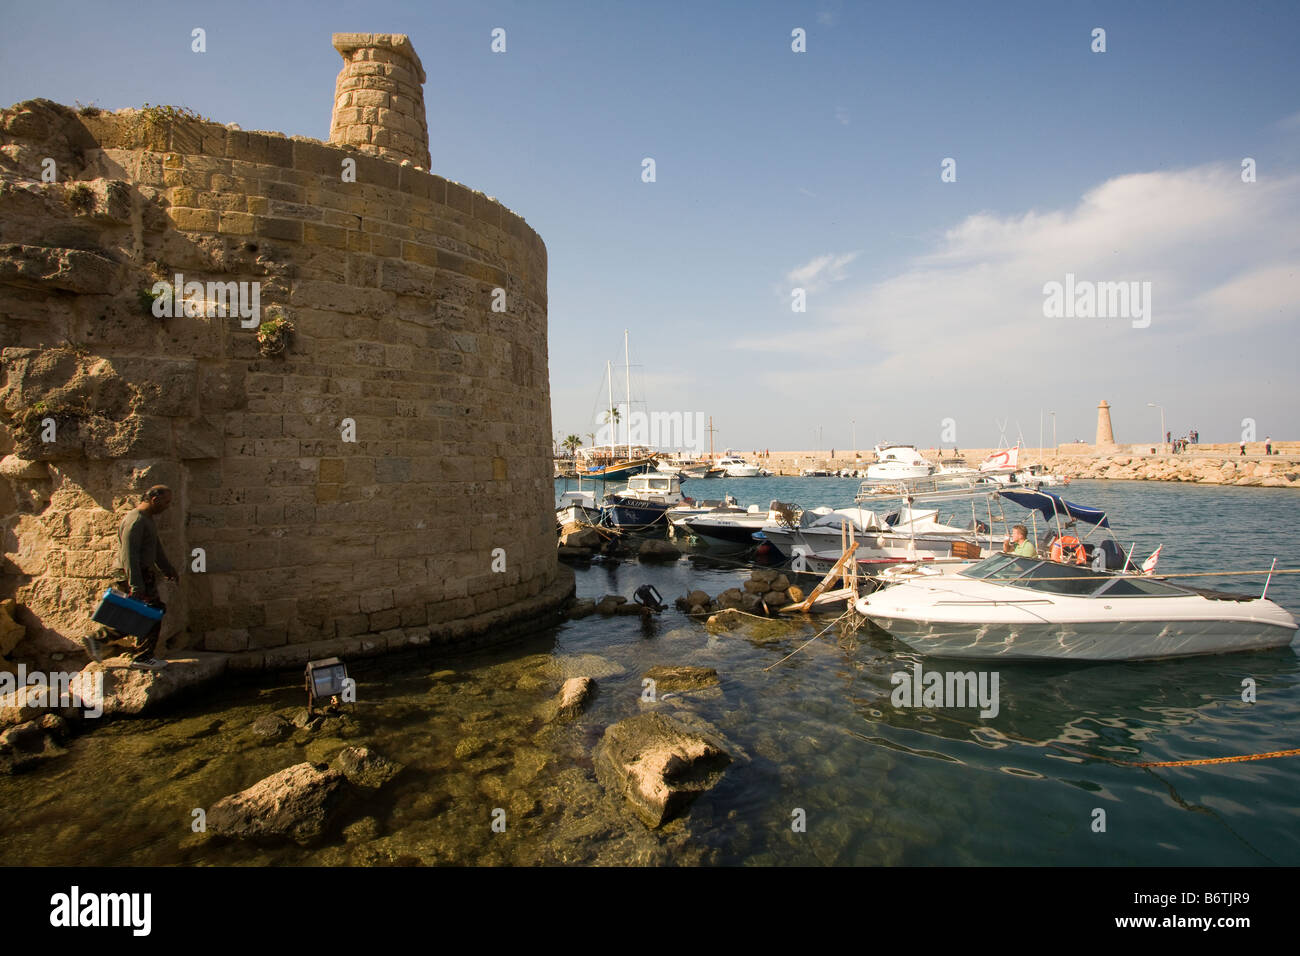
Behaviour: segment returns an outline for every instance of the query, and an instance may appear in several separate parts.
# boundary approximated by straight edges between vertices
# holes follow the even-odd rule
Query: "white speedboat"
[[[882,443],[875,446],[876,461],[867,467],[867,476],[868,480],[888,481],[926,477],[934,472],[934,467],[917,450],[913,445]]]
[[[956,573],[904,581],[877,591],[857,601],[854,609],[913,649],[932,656],[969,659],[1141,660],[1281,647],[1291,644],[1298,627],[1294,616],[1267,598],[1227,594],[1129,573],[1097,571],[1085,566],[997,553]]]
[[[762,470],[760,466],[748,463],[743,458],[729,456],[718,459],[716,466],[725,472],[726,477],[733,478],[758,476]]]
[[[755,544],[754,534],[776,521],[781,513],[789,515],[791,506],[773,501],[767,510],[760,510],[759,505],[751,505],[746,510],[732,509],[721,509],[685,519],[684,525],[691,533],[710,541],[736,545],[751,546]]]
[[[728,495],[720,500],[705,500],[689,498],[684,498],[683,502],[668,509],[666,516],[670,524],[675,528],[686,530],[685,521],[690,518],[719,511],[730,511],[745,513],[747,509],[740,507],[735,496]]]

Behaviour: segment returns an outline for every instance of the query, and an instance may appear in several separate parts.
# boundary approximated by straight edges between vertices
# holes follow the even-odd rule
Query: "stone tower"
[[[1095,444],[1098,449],[1114,447],[1116,443],[1113,434],[1110,412],[1110,407],[1107,401],[1102,400],[1098,407],[1097,427]]]
[[[408,36],[401,34],[337,33],[332,36],[332,45],[345,59],[337,80],[330,135],[330,143],[355,146],[363,153],[399,162],[406,161],[425,170],[430,169],[431,161],[422,86],[427,77]]]

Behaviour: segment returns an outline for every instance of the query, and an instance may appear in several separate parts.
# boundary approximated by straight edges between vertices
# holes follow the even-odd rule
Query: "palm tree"
[[[564,439],[562,444],[568,451],[571,458],[577,447],[581,446],[581,437],[575,434],[571,434]]]

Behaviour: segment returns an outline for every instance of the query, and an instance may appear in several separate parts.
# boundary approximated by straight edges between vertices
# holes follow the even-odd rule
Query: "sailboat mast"
[[[609,408],[609,421],[611,428],[611,434],[610,447],[612,460],[616,447],[616,421],[614,417],[614,406],[612,398],[612,362],[607,360],[607,373]]]
[[[627,402],[626,406],[627,414],[627,420],[625,424],[627,440],[627,451],[628,459],[632,460],[632,450],[630,440],[630,361],[628,347],[628,330],[625,329],[625,364],[626,382]]]

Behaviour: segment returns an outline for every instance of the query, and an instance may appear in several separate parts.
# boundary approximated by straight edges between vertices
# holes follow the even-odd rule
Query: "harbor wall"
[[[1021,448],[1020,463],[1042,463],[1054,472],[1074,478],[1110,480],[1156,480],[1272,487],[1300,487],[1300,442],[1273,442],[1271,455],[1265,455],[1262,441],[1246,444],[1246,455],[1240,455],[1240,445],[1218,444],[1189,446],[1187,451],[1173,455],[1168,445],[1126,445],[1116,452],[1098,454],[1093,445],[1075,444],[1043,449]],[[772,451],[768,454],[741,453],[748,460],[755,461],[779,475],[797,476],[805,469],[829,470],[864,469],[874,459],[870,447],[857,452],[836,450],[834,458],[826,451]],[[974,467],[996,449],[959,448],[960,456]],[[952,455],[952,447],[942,449],[920,448],[920,452],[932,463]]]
[[[105,113],[36,100],[0,111],[0,596],[16,596],[26,637],[16,653],[37,661],[72,651],[112,573],[118,523],[150,484],[171,485],[176,503],[158,521],[164,547],[183,575],[162,591],[169,608],[164,645],[228,653],[240,668],[290,666],[318,657],[481,638],[485,629],[558,606],[572,590],[572,577],[556,565],[552,504],[547,329],[547,250],[525,220],[484,194],[411,165],[304,138],[244,131],[159,108]],[[198,313],[156,318],[150,291],[180,275],[184,282],[258,284],[262,326],[211,310],[211,286]]]

